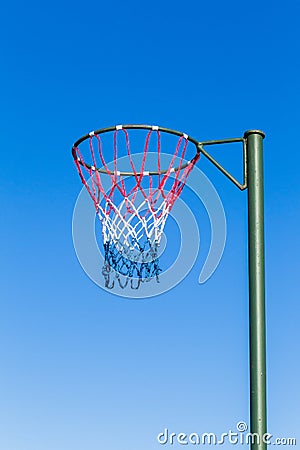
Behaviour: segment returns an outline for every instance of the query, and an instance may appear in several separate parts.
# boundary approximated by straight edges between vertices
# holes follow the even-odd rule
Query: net
[[[106,287],[112,289],[116,280],[121,288],[125,288],[129,284],[133,289],[137,289],[141,283],[155,279],[159,282],[159,275],[161,271],[159,264],[159,247],[167,218],[176,200],[180,194],[193,167],[201,155],[198,151],[190,161],[185,160],[189,139],[187,135],[182,133],[176,140],[175,148],[167,168],[162,168],[161,130],[157,127],[152,127],[146,132],[143,143],[139,142],[142,157],[138,168],[131,149],[131,143],[128,129],[124,126],[116,126],[113,132],[113,162],[111,167],[104,157],[104,149],[102,132],[92,132],[73,147],[73,156],[80,177],[94,203],[97,215],[101,223],[104,254],[104,264],[102,270]],[[126,157],[130,170],[125,172],[120,170],[118,165],[120,154],[120,134],[122,134],[122,151],[125,147]],[[151,149],[155,151],[155,167],[147,168],[147,159],[151,141]],[[88,142],[88,155],[81,150],[80,145],[82,141]],[[108,188],[103,181],[103,177],[108,177]]]

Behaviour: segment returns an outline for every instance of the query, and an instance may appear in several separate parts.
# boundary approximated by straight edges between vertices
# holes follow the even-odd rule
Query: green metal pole
[[[265,326],[265,274],[264,251],[264,195],[263,172],[263,140],[265,136],[263,132],[258,130],[251,130],[246,132],[244,136],[247,141],[247,172],[248,194],[248,247],[249,269],[249,303],[250,347],[250,431],[255,434],[251,443],[251,450],[266,450],[267,446],[263,441],[263,436],[267,431],[266,408],[266,349]]]

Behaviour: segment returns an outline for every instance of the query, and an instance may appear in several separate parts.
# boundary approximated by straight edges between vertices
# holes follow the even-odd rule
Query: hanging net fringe
[[[102,270],[106,288],[113,288],[116,279],[122,288],[126,287],[130,281],[130,286],[136,290],[142,282],[155,278],[158,282],[160,271],[158,257],[158,250],[167,217],[181,192],[194,165],[199,158],[199,153],[188,163],[184,161],[189,138],[185,135],[179,137],[174,154],[171,158],[168,169],[163,171],[161,167],[161,134],[159,130],[151,130],[146,134],[141,165],[137,171],[132,156],[128,131],[124,129],[115,129],[113,139],[114,155],[113,168],[110,170],[104,158],[101,136],[90,132],[89,141],[89,147],[91,158],[91,164],[87,164],[78,146],[73,148],[75,163],[81,179],[93,201],[102,226],[102,232],[104,251],[104,265]],[[118,141],[117,137],[119,133],[124,134],[126,150],[132,173],[130,179],[135,182],[127,184],[128,174],[122,174],[118,169]],[[157,136],[157,166],[154,173],[149,173],[145,169],[150,140],[153,133]],[[110,186],[108,190],[104,189],[101,178],[108,175],[110,179]],[[98,171],[101,164],[101,173]]]

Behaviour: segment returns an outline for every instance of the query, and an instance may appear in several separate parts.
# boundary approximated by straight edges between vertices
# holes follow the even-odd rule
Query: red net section
[[[161,166],[161,132],[157,130],[150,130],[147,134],[143,150],[143,159],[140,167],[136,169],[132,156],[128,131],[124,129],[114,131],[114,165],[113,170],[108,167],[103,155],[103,147],[100,135],[90,133],[89,144],[92,164],[87,164],[78,146],[74,148],[76,154],[75,163],[81,179],[83,183],[86,187],[93,201],[98,212],[100,203],[103,198],[110,205],[105,213],[109,214],[114,208],[114,198],[117,191],[126,201],[127,214],[135,213],[131,206],[135,203],[136,194],[140,192],[149,205],[150,209],[154,211],[161,196],[170,210],[178,196],[179,196],[194,165],[201,155],[197,152],[193,159],[186,164],[184,160],[188,143],[188,139],[184,136],[180,136],[169,166],[166,170],[162,171]],[[118,169],[118,141],[117,137],[118,133],[124,133],[126,145],[127,154],[135,182],[134,186],[127,189],[125,181],[127,174],[125,176]],[[149,147],[150,137],[154,132],[157,136],[157,166],[150,172],[145,170],[145,166]],[[111,182],[111,188],[106,192],[101,181],[101,175],[99,171],[99,161],[110,178]],[[166,184],[172,173],[175,173],[172,186],[166,192]],[[143,187],[143,183],[145,176],[147,179],[148,189],[146,193]],[[176,160],[176,170],[174,166]],[[91,180],[90,184],[86,181]],[[130,197],[131,201],[127,201]]]

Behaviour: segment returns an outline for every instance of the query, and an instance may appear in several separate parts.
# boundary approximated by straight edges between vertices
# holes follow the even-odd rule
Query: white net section
[[[103,243],[113,242],[119,252],[135,251],[140,252],[148,247],[159,246],[163,231],[171,206],[163,199],[158,207],[154,210],[149,199],[144,197],[140,203],[134,202],[129,198],[125,197],[118,207],[108,198],[104,208],[99,206],[98,215],[102,225]],[[130,215],[128,212],[130,209]]]

